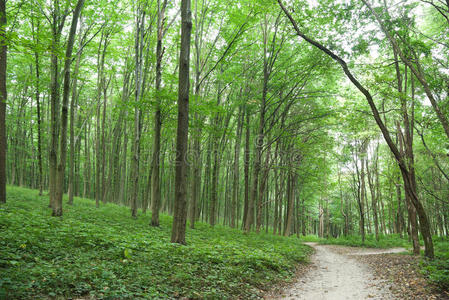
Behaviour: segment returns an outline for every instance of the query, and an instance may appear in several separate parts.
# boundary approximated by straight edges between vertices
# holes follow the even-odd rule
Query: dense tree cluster
[[[133,218],[151,209],[151,226],[159,226],[159,211],[174,215],[172,242],[185,243],[186,220],[192,230],[199,219],[213,226],[219,223],[247,231],[271,231],[275,234],[293,235],[317,234],[324,237],[357,234],[407,234],[413,242],[415,253],[419,253],[418,233],[422,234],[428,258],[433,256],[432,234],[449,235],[449,55],[449,3],[437,0],[377,1],[317,1],[181,0],[22,1],[0,2],[0,200],[5,201],[5,183],[47,190],[54,217],[63,215],[62,195],[68,192],[68,205],[73,204],[75,196],[95,199],[98,207],[108,202],[130,206]]]

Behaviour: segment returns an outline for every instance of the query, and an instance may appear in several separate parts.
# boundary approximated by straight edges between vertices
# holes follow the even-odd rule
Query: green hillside
[[[63,218],[50,218],[51,211],[48,207],[48,197],[39,197],[37,191],[9,186],[7,204],[0,206],[0,298],[17,299],[51,297],[60,298],[93,296],[94,298],[121,299],[190,297],[195,298],[255,298],[276,283],[292,276],[296,264],[304,262],[310,250],[295,238],[287,238],[261,234],[244,234],[240,231],[218,226],[213,227],[198,222],[197,229],[187,231],[187,246],[169,243],[172,217],[162,215],[160,229],[148,226],[150,215],[140,215],[134,220],[129,217],[129,209],[112,204],[102,205],[98,210],[91,200],[75,198],[74,206],[65,206]]]

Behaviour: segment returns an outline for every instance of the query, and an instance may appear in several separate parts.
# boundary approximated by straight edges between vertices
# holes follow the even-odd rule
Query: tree
[[[429,221],[424,208],[417,195],[413,190],[410,175],[410,171],[407,167],[398,149],[392,140],[387,128],[381,118],[379,112],[371,94],[354,76],[349,69],[347,63],[340,57],[323,45],[305,35],[299,28],[296,22],[280,0],[278,0],[279,5],[292,24],[297,34],[309,43],[325,53],[338,63],[340,64],[345,74],[354,85],[365,97],[369,104],[375,120],[387,144],[394,156],[400,169],[404,183],[406,192],[410,197],[416,209],[420,219],[420,225],[425,245],[425,255],[430,258],[434,258],[434,251]]]
[[[155,81],[156,101],[156,108],[154,118],[154,131],[153,152],[152,165],[153,163],[151,178],[152,191],[151,204],[152,215],[151,224],[153,226],[159,226],[159,213],[161,197],[160,184],[160,157],[161,127],[162,123],[161,116],[161,109],[160,98],[162,74],[162,61],[164,53],[164,50],[162,46],[162,42],[164,33],[165,11],[167,4],[167,0],[165,0],[161,6],[160,0],[157,3],[158,8],[157,23],[157,35],[156,58],[156,77]]]
[[[188,141],[189,111],[189,93],[190,81],[189,77],[190,57],[190,42],[192,26],[191,15],[191,0],[182,0],[181,5],[181,19],[182,23],[181,32],[181,46],[179,58],[179,75],[178,98],[178,122],[176,148],[175,200],[174,207],[174,215],[172,228],[171,241],[173,243],[186,244],[185,237],[187,210],[187,201],[186,197],[187,189],[187,162],[186,157]]]
[[[63,95],[60,130],[60,147],[59,151],[60,155],[60,159],[57,163],[56,170],[53,170],[53,174],[56,178],[53,178],[54,186],[54,198],[52,204],[52,216],[62,216],[62,200],[64,188],[64,183],[66,163],[67,145],[68,103],[70,92],[70,75],[71,71],[70,69],[72,61],[72,54],[78,20],[84,4],[84,0],[78,0],[74,11],[65,54],[65,60],[63,74],[64,78]],[[63,22],[56,32],[59,36],[61,33]],[[53,79],[57,81],[57,74],[52,74],[56,77]],[[59,109],[55,113],[59,114]],[[53,155],[57,157],[57,152]],[[57,149],[51,149],[56,152]],[[57,56],[53,59],[57,60]],[[59,37],[56,38],[59,42]],[[54,130],[59,130],[55,128]]]
[[[139,2],[137,6],[136,21],[135,26],[136,24],[135,48],[134,46],[135,54],[135,82],[136,84],[135,89],[134,130],[133,134],[132,155],[130,175],[131,185],[130,204],[131,202],[131,214],[133,218],[137,218],[137,202],[139,186],[139,167],[140,163],[141,141],[142,121],[141,117],[142,111],[140,104],[143,92],[144,84],[144,76],[143,72],[144,60],[143,53],[144,49],[145,22],[147,3],[141,3]]]
[[[7,47],[6,26],[7,22],[6,11],[6,0],[1,0],[0,3],[0,203],[6,203],[6,151],[7,147],[6,134],[6,108],[7,94],[6,79],[7,57]]]

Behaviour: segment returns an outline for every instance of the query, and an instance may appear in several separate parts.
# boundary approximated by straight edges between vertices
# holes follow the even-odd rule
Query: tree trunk
[[[284,231],[284,236],[290,236],[291,232],[291,228],[293,224],[294,212],[294,198],[295,193],[294,193],[296,181],[296,175],[291,173],[293,171],[289,171],[287,187],[287,208],[286,221]]]
[[[274,207],[273,228],[273,235],[276,235],[277,233],[278,224],[279,220],[279,215],[278,217],[279,211],[280,194],[279,185],[279,173],[277,168],[274,168],[274,174],[273,178],[274,182]],[[277,142],[276,145],[275,155],[274,159],[275,163],[278,163],[278,153],[279,142]]]
[[[410,198],[410,194],[406,192],[405,195],[405,202],[407,209],[408,215],[409,235],[409,239],[411,238],[413,245],[413,251],[414,255],[419,255],[420,251],[419,239],[418,234],[418,229],[416,213],[415,207],[413,205]],[[400,149],[401,153],[405,156],[403,144],[403,137],[401,133],[401,129],[398,121],[397,125],[397,129],[399,134],[399,141]],[[404,191],[407,188],[404,184]]]
[[[126,194],[127,176],[127,164],[128,142],[127,127],[125,123],[124,130],[124,137],[122,155],[121,164],[122,162],[121,171],[121,172],[119,176],[120,180],[120,187],[118,197],[119,203],[124,204],[126,204],[126,198],[127,192]],[[126,121],[127,114],[125,115],[125,119]]]
[[[101,180],[102,160],[101,133],[101,101],[102,89],[105,84],[104,73],[104,67],[107,42],[104,31],[103,31],[98,49],[97,60],[97,80],[96,113],[95,144],[95,193],[96,207],[98,208],[102,200],[103,194],[102,184]],[[102,45],[103,47],[103,51],[101,51]]]
[[[130,197],[131,214],[133,218],[137,218],[137,202],[139,187],[139,173],[141,128],[142,127],[141,120],[141,108],[136,104],[134,118],[134,128],[133,137],[132,154],[130,172],[130,182],[131,186]],[[138,104],[141,99],[143,87],[142,83],[143,81],[143,49],[144,41],[145,19],[145,8],[140,7],[143,4],[138,4],[136,20],[135,54],[136,65],[135,68],[135,81],[136,85],[135,94],[135,103]]]
[[[246,121],[245,147],[244,160],[244,183],[245,187],[244,194],[244,207],[242,223],[242,229],[244,229],[245,228],[248,216],[249,204],[249,174],[250,152],[250,115],[248,107],[246,105],[245,109]]]
[[[231,210],[231,219],[230,226],[234,229],[236,226],[236,215],[238,207],[239,188],[240,180],[239,174],[239,170],[241,139],[241,135],[243,127],[242,125],[243,123],[244,114],[241,106],[240,105],[237,118],[238,118],[237,126],[236,131],[236,137],[234,153],[234,161],[233,180],[233,184]]]
[[[160,93],[162,77],[162,60],[164,53],[162,45],[164,27],[165,9],[167,4],[167,0],[164,1],[162,6],[159,0],[157,2],[158,9],[157,16],[157,35],[156,58],[156,78],[155,82],[156,96],[156,110],[154,116],[154,131],[153,150],[152,165],[153,163],[151,178],[151,190],[152,194],[151,201],[151,206],[152,216],[150,226],[159,226],[159,214],[161,198],[160,181],[160,155],[161,133],[161,127],[162,123],[161,116],[161,104]]]
[[[75,165],[74,167],[75,159],[75,149],[76,151],[75,142],[75,130],[74,132],[76,109],[77,109],[76,105],[78,94],[77,90],[78,80],[78,76],[80,65],[82,50],[77,53],[76,63],[74,72],[73,77],[74,75],[72,90],[72,94],[70,106],[70,146],[69,167],[68,190],[68,204],[71,205],[73,204],[74,189],[75,171]],[[84,43],[80,37],[79,42],[80,46]],[[82,22],[80,27],[82,28]],[[82,29],[80,30],[82,33]]]
[[[6,79],[7,59],[6,28],[7,21],[6,16],[6,0],[0,0],[0,203],[6,203],[6,152],[7,148],[6,125],[5,121],[6,117],[6,106],[7,96]]]
[[[108,200],[106,196],[108,187],[106,186],[107,182],[106,173],[106,143],[107,145],[106,136],[106,120],[107,98],[107,92],[109,84],[111,79],[106,83],[102,86],[103,102],[102,122],[101,129],[101,191],[102,193],[101,198],[104,205]]]
[[[56,196],[57,178],[58,148],[60,118],[59,117],[60,95],[59,72],[59,59],[57,53],[59,52],[61,33],[62,28],[60,28],[59,19],[60,17],[57,13],[56,7],[53,7],[54,10],[52,14],[52,22],[51,27],[52,27],[51,58],[51,62],[50,69],[51,73],[50,84],[50,105],[51,109],[50,132],[49,163],[49,194],[50,202],[49,206],[53,208]],[[60,6],[58,2],[54,1],[54,6],[55,6]],[[59,214],[63,212],[55,211]]]
[[[375,235],[376,241],[379,241],[379,229],[378,220],[377,201],[378,195],[376,194],[374,178],[373,177],[376,171],[370,170],[368,163],[368,158],[366,161],[366,166],[368,181],[371,197],[373,215],[373,219],[375,231]],[[377,168],[378,154],[378,147],[377,147],[375,152],[374,165],[374,170],[378,169]]]
[[[178,99],[178,120],[176,154],[175,196],[173,224],[171,238],[172,243],[186,244],[185,238],[187,206],[186,196],[187,188],[187,165],[186,156],[188,141],[189,111],[189,92],[190,82],[189,77],[190,55],[190,43],[192,26],[190,4],[191,0],[182,0],[181,5],[181,18],[182,22],[181,31],[181,47],[179,59],[179,76]]]
[[[268,177],[270,169],[269,165],[270,161],[271,145],[271,143],[266,150],[266,155],[264,167],[262,175],[260,179],[260,185],[258,199],[258,206],[256,218],[256,232],[260,232],[260,228],[262,224],[262,215],[263,209],[265,205],[267,204],[263,205],[264,201],[264,194],[266,187],[268,179]]]
[[[249,200],[248,214],[245,226],[245,231],[249,232],[254,222],[254,208],[257,200],[257,207],[261,206],[260,202],[260,198],[258,197],[258,193],[259,175],[261,167],[262,150],[264,139],[265,116],[266,108],[267,94],[268,92],[269,70],[268,43],[267,45],[268,35],[267,22],[265,18],[264,35],[264,50],[263,79],[262,96],[259,115],[259,125],[256,137],[255,144],[255,151],[253,174],[251,192],[251,196]]]
[[[42,119],[41,118],[41,114],[40,91],[40,72],[39,55],[39,51],[35,50],[34,54],[35,62],[36,86],[37,121],[38,141],[38,165],[39,177],[38,181],[39,191],[39,195],[42,196],[43,188],[43,180],[44,180],[43,176],[42,155],[42,142],[41,123]],[[40,43],[39,37],[40,31],[40,20],[41,19],[37,18],[37,24],[35,29],[33,21],[32,23],[33,38],[36,44]],[[34,21],[34,17],[32,20]]]
[[[216,207],[218,200],[218,193],[217,189],[218,185],[219,165],[218,148],[218,137],[214,136],[212,137],[213,143],[212,141],[213,149],[213,162],[214,162],[212,170],[212,177],[211,198],[210,205],[209,220],[209,224],[214,227],[216,220],[215,221],[216,214]],[[217,129],[218,125],[218,114],[215,118],[214,123]]]
[[[67,134],[68,112],[68,103],[70,91],[70,68],[72,60],[72,54],[78,20],[84,4],[84,0],[78,0],[74,11],[66,49],[64,69],[63,73],[64,75],[63,96],[61,116],[60,152],[60,159],[57,167],[56,176],[55,200],[53,204],[53,209],[52,216],[62,216],[62,200],[64,189],[64,182],[66,165],[67,145]]]

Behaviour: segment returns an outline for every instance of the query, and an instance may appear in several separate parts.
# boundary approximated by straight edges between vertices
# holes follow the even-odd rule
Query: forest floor
[[[137,219],[131,219],[129,208],[108,203],[96,208],[93,200],[75,198],[73,207],[65,204],[68,199],[64,198],[64,214],[62,218],[51,217],[51,211],[48,207],[48,196],[39,196],[38,191],[16,187],[8,187],[6,204],[0,205],[0,299],[201,299],[260,299],[272,286],[295,278],[295,265],[305,265],[312,250],[295,237],[288,238],[261,233],[244,234],[239,230],[218,225],[214,227],[200,222],[186,232],[187,246],[182,246],[170,243],[172,217],[162,214],[160,227],[149,227],[151,213],[143,214],[140,210]]]
[[[315,249],[315,254],[312,258],[312,263],[308,269],[302,269],[297,275],[296,281],[293,285],[285,287],[276,297],[274,293],[266,298],[271,299],[354,299],[449,299],[449,294],[437,290],[430,284],[426,280],[419,270],[419,257],[408,255],[407,250],[401,247],[386,249],[379,249],[350,247],[331,245],[322,245],[315,243],[305,243]]]

